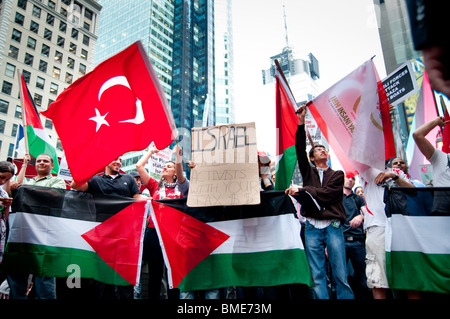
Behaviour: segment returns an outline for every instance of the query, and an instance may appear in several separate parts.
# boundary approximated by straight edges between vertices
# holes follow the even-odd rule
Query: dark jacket
[[[303,186],[302,190],[305,190],[311,194],[322,208],[321,212],[316,214],[306,211],[302,207],[301,214],[306,217],[311,217],[317,219],[338,219],[343,225],[346,220],[346,214],[342,203],[343,195],[344,175],[343,171],[335,171],[329,167],[324,173],[322,185],[317,168],[312,166],[309,162],[306,150],[306,140],[305,125],[299,125],[296,134],[296,150],[299,168],[303,179]]]

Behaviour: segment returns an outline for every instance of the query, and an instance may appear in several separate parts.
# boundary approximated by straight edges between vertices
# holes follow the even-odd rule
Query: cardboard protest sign
[[[260,190],[257,157],[257,148],[255,123],[247,123],[243,124],[235,124],[197,128],[192,128],[192,160],[197,166],[191,170],[189,194],[186,205],[193,207],[233,205],[252,205],[260,203]]]

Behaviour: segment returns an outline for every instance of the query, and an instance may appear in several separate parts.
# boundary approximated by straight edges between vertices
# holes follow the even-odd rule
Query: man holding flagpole
[[[298,121],[296,136],[296,150],[299,167],[303,180],[303,188],[289,188],[286,192],[294,196],[304,194],[311,196],[317,208],[312,210],[301,198],[297,199],[301,204],[301,214],[306,217],[305,232],[305,250],[314,284],[313,289],[315,299],[330,299],[327,288],[326,258],[327,254],[336,287],[337,299],[353,299],[354,295],[347,281],[345,250],[345,245],[342,227],[346,220],[346,214],[342,202],[343,195],[344,175],[343,171],[335,171],[327,166],[328,153],[324,146],[316,145],[309,151],[309,158],[314,166],[310,165],[306,152],[306,137],[305,126],[306,106],[302,105],[297,111]]]

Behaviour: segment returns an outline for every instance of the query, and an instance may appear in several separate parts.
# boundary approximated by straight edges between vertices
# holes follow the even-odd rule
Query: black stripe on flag
[[[95,197],[89,193],[70,190],[28,185],[23,185],[14,191],[14,195],[12,205],[12,213],[19,212],[30,213],[49,216],[88,221],[99,222],[101,223],[136,201],[136,199],[122,197],[118,196],[96,195]]]
[[[159,202],[183,212],[205,223],[230,220],[259,217],[274,216],[286,214],[293,214],[297,219],[296,211],[291,199],[282,191],[266,191],[260,192],[261,202],[259,205],[225,206],[195,207],[188,207],[186,204],[186,198],[162,200],[156,200]]]

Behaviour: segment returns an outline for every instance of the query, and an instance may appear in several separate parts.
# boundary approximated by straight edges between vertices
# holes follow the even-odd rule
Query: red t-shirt
[[[146,187],[149,191],[149,192],[153,199],[157,200],[160,199],[169,199],[182,198],[183,196],[181,192],[179,191],[177,185],[179,184],[174,183],[175,186],[171,187],[167,187],[163,186],[159,188],[158,187],[159,182],[156,180],[152,178],[151,177]],[[148,227],[155,228],[155,227],[152,221],[151,216],[149,216],[147,222]]]

